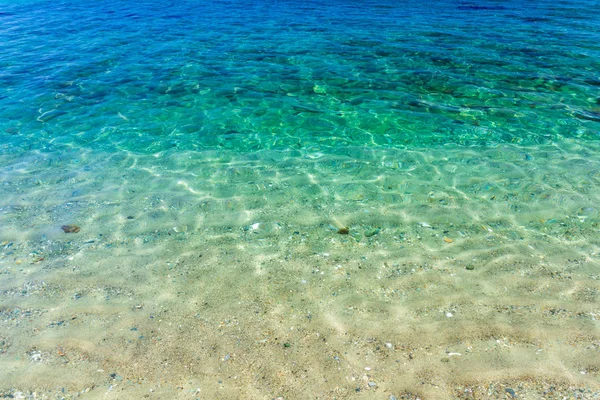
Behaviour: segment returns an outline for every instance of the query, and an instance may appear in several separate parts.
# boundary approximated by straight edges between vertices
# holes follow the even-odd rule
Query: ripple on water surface
[[[120,2],[0,1],[0,138],[0,393],[10,397],[39,391],[75,397],[86,391],[112,399],[122,390],[132,399],[152,393],[168,398],[202,395],[209,398],[299,398],[299,392],[318,398],[367,398],[377,393],[392,398],[502,397],[539,398],[543,395],[598,397],[598,331],[600,187],[599,128],[600,20],[591,12],[596,2],[438,2],[434,4],[277,2],[180,1],[167,4],[149,0],[132,4]]]

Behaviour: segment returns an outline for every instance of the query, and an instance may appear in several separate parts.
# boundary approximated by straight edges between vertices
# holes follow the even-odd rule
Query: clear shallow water
[[[373,393],[438,398],[463,396],[469,390],[480,396],[513,387],[524,398],[539,398],[544,391],[576,387],[594,399],[599,370],[600,220],[600,44],[599,2],[438,2],[428,5],[348,1],[326,5],[315,2],[100,2],[95,4],[21,1],[0,3],[0,313],[0,374],[9,377],[0,389],[9,393],[42,389],[77,397],[87,388],[117,398],[111,384],[134,398],[153,389],[166,398],[191,398],[199,387],[208,398],[301,398],[305,392],[316,398],[369,398]],[[78,224],[80,233],[64,234],[61,225]]]

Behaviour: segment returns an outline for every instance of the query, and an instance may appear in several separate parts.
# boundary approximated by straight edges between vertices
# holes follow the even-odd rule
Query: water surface
[[[598,395],[599,319],[600,90],[600,21],[594,13],[599,1],[522,3],[511,1],[409,3],[340,1],[331,3],[284,1],[142,1],[134,3],[109,0],[95,3],[52,1],[1,2],[0,14],[0,325],[1,394],[17,396],[43,392],[45,396],[132,398],[148,393],[159,398],[442,398],[501,398],[512,390],[522,398],[539,398],[544,393],[591,398]],[[78,233],[64,233],[63,225],[79,225]]]

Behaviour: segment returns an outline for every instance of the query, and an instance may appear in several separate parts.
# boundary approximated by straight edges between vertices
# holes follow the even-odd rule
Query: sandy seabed
[[[525,151],[516,147],[472,151],[356,153],[336,156],[290,157],[269,153],[241,159],[174,154],[159,157],[79,155],[57,159],[41,155],[13,167],[4,175],[0,211],[0,398],[203,399],[395,399],[525,399],[600,398],[600,241],[598,235],[600,189],[596,153],[574,146],[561,154],[548,147]],[[68,223],[80,226],[80,232],[66,233],[60,227]]]

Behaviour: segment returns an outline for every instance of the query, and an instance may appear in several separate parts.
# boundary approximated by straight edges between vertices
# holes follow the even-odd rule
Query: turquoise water
[[[55,151],[73,147],[150,153],[156,151],[226,149],[242,152],[263,149],[338,149],[345,146],[400,148],[447,145],[490,146],[500,143],[541,144],[568,138],[595,140],[598,136],[599,40],[600,23],[592,11],[598,3],[544,2],[438,2],[431,4],[396,4],[392,2],[336,2],[326,6],[316,2],[215,2],[185,1],[169,4],[147,1],[131,4],[110,1],[92,5],[74,2],[24,2],[2,5],[0,38],[2,45],[0,85],[5,88],[0,104],[5,152],[24,150]]]
[[[0,377],[0,394],[17,397],[37,391],[49,397],[138,398],[150,392],[161,398],[390,398],[502,398],[510,389],[522,398],[539,398],[546,394],[600,398],[600,338],[600,22],[598,1],[480,1],[393,2],[199,1],[22,1],[0,1]],[[65,225],[78,225],[78,232],[66,233]]]

